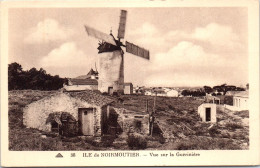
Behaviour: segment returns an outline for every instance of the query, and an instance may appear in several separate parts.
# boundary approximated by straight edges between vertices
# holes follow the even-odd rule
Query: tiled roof
[[[73,86],[74,85],[98,85],[98,81],[95,79],[69,79]]]
[[[132,85],[132,83],[128,82],[130,83],[124,83],[125,87],[127,85]]]
[[[249,92],[247,91],[242,91],[234,95],[234,97],[243,97],[248,98],[249,96]]]
[[[75,78],[73,79],[90,79],[92,75],[98,76],[98,71],[95,71],[91,68],[87,75],[82,75]]]
[[[98,106],[103,106],[111,103],[115,101],[107,96],[101,95],[101,93],[98,93],[91,90],[85,90],[87,91],[73,92],[65,92],[65,94],[67,94],[71,96],[72,97],[80,99],[87,102],[91,104],[94,104]]]
[[[98,73],[98,71],[94,71],[91,67],[91,69],[88,73],[87,75],[91,76],[92,75],[97,75]]]

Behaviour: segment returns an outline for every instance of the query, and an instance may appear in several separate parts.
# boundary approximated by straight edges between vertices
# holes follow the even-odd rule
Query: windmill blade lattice
[[[132,43],[129,43],[127,40],[126,43],[126,52],[128,52],[134,55],[144,58],[148,60],[150,59],[150,55],[149,51],[136,45]]]
[[[86,32],[87,32],[89,36],[91,36],[100,40],[102,40],[106,42],[116,46],[116,44],[114,38],[110,35],[104,33],[95,29],[85,25]]]
[[[118,36],[116,36],[120,39],[121,37],[123,39],[125,35],[126,20],[127,16],[127,11],[123,10],[121,10],[120,21],[118,31]]]

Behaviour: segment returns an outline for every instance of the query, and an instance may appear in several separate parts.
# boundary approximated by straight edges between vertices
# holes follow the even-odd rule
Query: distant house
[[[170,91],[166,92],[167,97],[178,97],[179,94],[178,91],[174,90],[168,90]]]
[[[225,95],[228,96],[233,96],[238,93],[242,91],[227,91]]]
[[[164,91],[167,92],[171,90],[172,89],[167,88],[163,88]]]
[[[198,107],[198,113],[203,122],[211,122],[215,123],[217,121],[216,114],[216,104],[206,103],[202,104]]]
[[[165,89],[156,88],[158,89],[154,89],[152,92],[152,96],[157,96],[166,97],[167,95],[165,91],[163,90]]]
[[[145,89],[144,91],[144,87],[138,87],[137,85],[137,87],[133,89],[133,92],[136,94],[140,95],[144,95]]]
[[[145,95],[150,96],[152,95],[152,91],[150,90],[145,90]]]
[[[166,97],[167,96],[166,92],[162,91],[158,91],[157,94],[157,96]]]
[[[131,83],[124,83],[124,94],[133,94],[133,84]]]
[[[211,96],[207,95],[206,97],[205,95],[205,102],[207,103],[220,104],[221,103],[221,99],[220,98],[215,96]]]
[[[87,75],[82,75],[75,78],[78,79],[98,79],[98,73],[99,75],[98,71],[96,71],[91,68]]]
[[[242,91],[234,95],[233,100],[233,106],[238,110],[246,110],[250,109],[248,107],[249,94],[248,90],[246,91]]]
[[[94,71],[91,67],[91,69],[88,73],[86,77],[86,79],[98,79],[98,71]]]
[[[75,79],[68,79],[68,84],[63,87],[65,90],[69,91],[73,91],[90,90],[98,90],[98,81],[95,79],[77,79],[73,78]]]

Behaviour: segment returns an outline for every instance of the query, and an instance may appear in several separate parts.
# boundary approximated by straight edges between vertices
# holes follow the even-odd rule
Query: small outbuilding
[[[133,84],[131,83],[124,83],[124,94],[133,94]]]
[[[48,132],[57,132],[60,134],[70,134],[79,135],[100,136],[105,134],[108,126],[109,107],[113,100],[100,94],[94,92],[90,90],[85,91],[77,92],[66,92],[54,94],[34,102],[26,106],[23,110],[23,123],[26,127],[33,128]]]
[[[216,118],[216,104],[206,103],[202,104],[198,107],[198,113],[203,122],[210,122],[215,123],[217,119]]]

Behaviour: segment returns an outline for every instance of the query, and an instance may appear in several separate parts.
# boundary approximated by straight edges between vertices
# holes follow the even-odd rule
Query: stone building
[[[23,123],[26,127],[35,128],[44,131],[49,132],[57,130],[59,133],[66,132],[68,128],[69,130],[74,128],[75,134],[84,135],[96,136],[100,136],[106,133],[106,130],[109,111],[109,107],[113,100],[92,91],[88,90],[83,92],[70,92],[58,93],[54,95],[49,96],[34,102],[28,105],[24,108],[23,119]]]
[[[102,95],[97,91],[85,90],[87,91],[73,92],[60,92],[31,103],[23,109],[23,124],[29,128],[35,128],[47,132],[52,132],[67,136],[75,136],[80,135],[91,136],[114,135],[124,133],[132,133],[136,132],[147,135],[149,134],[150,124],[149,114],[146,112],[137,112],[132,110],[128,110],[124,105],[117,102],[111,97]]]

